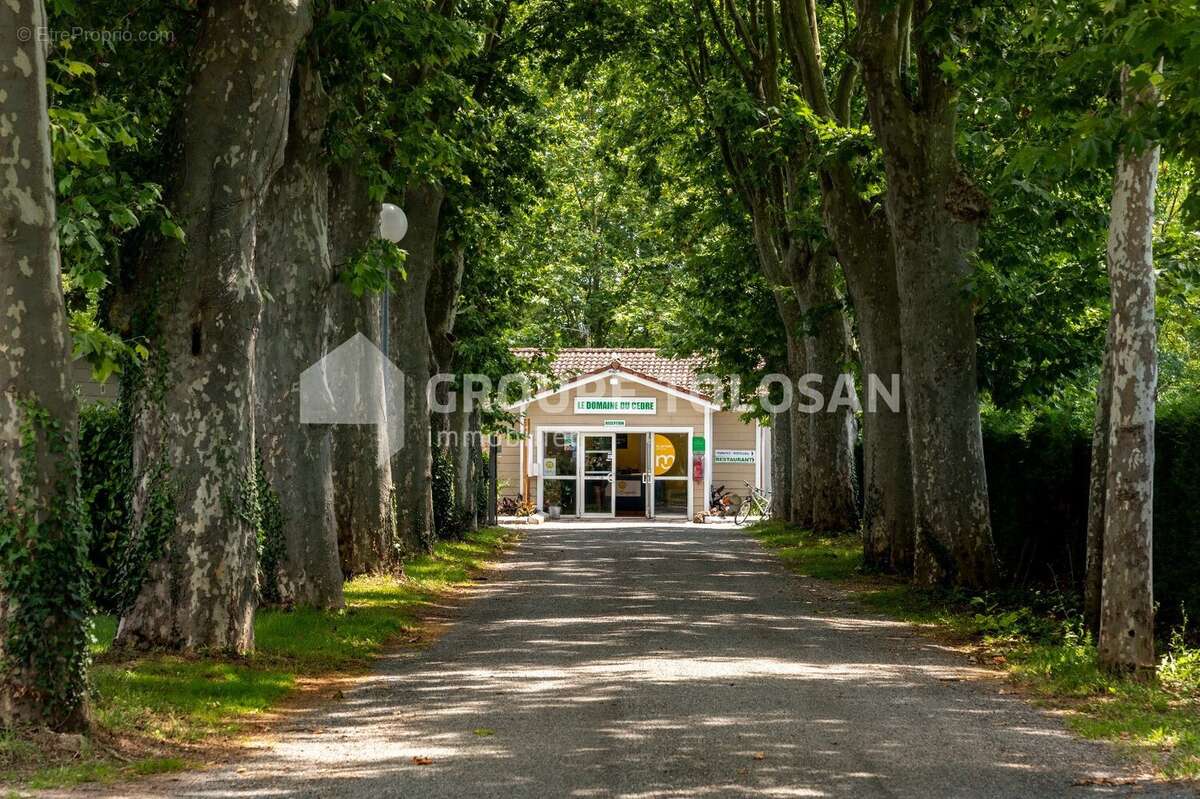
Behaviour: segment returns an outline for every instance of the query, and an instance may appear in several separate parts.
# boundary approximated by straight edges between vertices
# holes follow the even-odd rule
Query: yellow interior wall
[[[641,469],[644,459],[644,433],[626,433],[628,447],[623,449],[618,447],[616,451],[616,464],[618,470],[625,469]]]

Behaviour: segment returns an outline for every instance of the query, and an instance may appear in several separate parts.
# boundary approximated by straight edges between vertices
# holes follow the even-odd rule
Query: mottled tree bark
[[[803,339],[803,322],[798,302],[790,289],[780,288],[775,291],[776,300],[786,337],[787,375],[791,388],[792,403],[785,416],[789,426],[786,438],[788,449],[786,461],[788,465],[785,519],[793,524],[809,527],[812,521],[812,507],[810,441],[811,425],[810,413],[800,407],[801,397],[797,389],[799,381],[807,372],[807,352]]]
[[[400,555],[395,538],[394,491],[387,428],[383,425],[339,425],[334,427],[332,452],[335,514],[339,555],[343,575],[347,580],[358,575],[398,569]],[[330,171],[329,228],[330,255],[335,278],[332,294],[333,332],[332,345],[339,345],[360,332],[378,347],[383,343],[381,295],[356,296],[338,277],[376,236],[381,205],[371,199],[366,179],[357,173],[352,164],[339,164]],[[384,388],[384,376],[379,374],[374,384],[363,387],[369,390]]]
[[[886,210],[895,250],[903,371],[913,473],[915,540],[914,579],[922,585],[951,584],[980,588],[994,584],[999,571],[992,538],[976,379],[976,340],[973,305],[967,289],[978,226],[989,210],[986,200],[961,171],[955,155],[956,100],[954,91],[936,67],[936,53],[921,48],[918,57],[921,85],[915,102],[901,82],[899,57],[900,39],[908,40],[895,7],[881,7],[882,0],[859,0],[859,47],[872,126],[881,147],[887,180]]]
[[[328,236],[328,172],[321,147],[329,105],[311,56],[298,65],[293,79],[291,117],[283,167],[272,182],[257,222],[256,271],[268,299],[264,305],[257,351],[256,420],[257,445],[267,481],[280,499],[284,551],[275,574],[264,575],[276,583],[282,604],[326,608],[344,606],[332,480],[332,429],[324,425],[306,425],[300,423],[300,374],[327,354],[331,327],[332,270]]]
[[[900,316],[893,244],[884,214],[863,198],[848,164],[829,160],[820,166],[823,220],[827,232],[835,246],[858,318],[864,389],[869,400],[873,378],[890,387],[893,377],[901,375]],[[902,391],[896,407],[866,405],[863,409],[864,473],[862,477],[864,561],[871,568],[911,573],[913,553],[912,477],[906,413]],[[844,63],[832,98],[826,90],[826,66],[821,57],[820,33],[813,6],[794,0],[780,1],[784,45],[810,107],[823,118],[849,127],[852,103],[858,65],[853,61]]]
[[[1154,205],[1160,148],[1153,146],[1140,153],[1123,149],[1118,162],[1112,201],[1107,256],[1113,319],[1110,354],[1112,379],[1109,419],[1107,482],[1104,515],[1103,580],[1098,648],[1101,665],[1111,670],[1143,672],[1155,669],[1152,580],[1153,475],[1155,456],[1155,409],[1157,381],[1156,279],[1153,262]],[[1152,88],[1141,97],[1127,99],[1127,103],[1153,103],[1157,99]]]
[[[68,366],[71,346],[63,301],[56,221],[56,208],[47,105],[46,44],[39,35],[22,42],[17,31],[43,31],[47,23],[42,0],[0,3],[0,296],[0,472],[0,560],[6,572],[0,596],[0,728],[42,724],[57,729],[79,729],[87,724],[86,675],[89,612],[86,584],[86,530],[80,513],[78,491],[77,406]]]
[[[450,428],[455,435],[449,454],[453,466],[454,480],[454,508],[455,518],[465,525],[466,531],[477,530],[479,525],[478,510],[475,491],[477,473],[475,453],[481,442],[481,432],[479,428],[480,412],[477,407],[470,412],[466,411],[460,401],[451,415]]]
[[[827,230],[835,243],[858,324],[864,400],[870,400],[872,378],[891,392],[893,376],[900,377],[903,371],[899,327],[899,302],[891,238],[882,209],[871,211],[854,190],[848,169],[835,164],[823,178],[823,213]],[[864,540],[864,562],[873,569],[911,574],[914,544],[913,523],[912,478],[905,397],[902,389],[893,408],[881,401],[873,407],[866,401],[863,407],[862,527]]]
[[[811,414],[800,407],[800,396],[796,388],[800,380],[808,372],[806,347],[800,338],[801,334],[788,332],[789,339],[788,344],[789,378],[792,384],[794,401],[789,416],[791,424],[790,438],[791,454],[789,458],[790,470],[790,497],[791,501],[789,519],[792,523],[807,528],[812,527],[813,515],[813,475],[815,465],[812,460],[812,443],[811,439],[813,428]]]
[[[1110,313],[1100,377],[1097,385],[1091,454],[1085,564],[1084,608],[1083,612],[1085,624],[1094,636],[1098,636],[1100,627],[1105,527],[1109,454],[1110,417],[1112,400],[1112,357],[1115,317]]]
[[[194,70],[178,127],[179,160],[170,203],[186,235],[186,243],[164,238],[148,248],[141,263],[148,280],[141,298],[152,350],[147,379],[136,400],[134,521],[138,546],[149,552],[149,568],[136,600],[122,619],[116,641],[123,646],[252,651],[257,549],[256,534],[247,502],[254,461],[254,359],[261,300],[254,264],[256,218],[270,179],[281,164],[286,137],[289,84],[297,46],[311,25],[311,4],[297,0],[271,0],[250,5],[230,0],[209,2],[192,61]],[[162,503],[160,491],[169,494],[170,519],[148,523]]]
[[[405,193],[405,210],[410,222],[409,231],[404,244],[408,254],[405,280],[398,284],[389,301],[390,357],[404,374],[404,446],[393,456],[392,467],[396,490],[396,523],[398,542],[408,552],[424,552],[432,546],[434,535],[432,504],[432,461],[428,390],[432,353],[426,309],[427,290],[436,268],[439,221],[444,192],[440,187],[429,184],[413,184]]]
[[[444,257],[438,259],[426,294],[426,313],[432,352],[432,367],[434,371],[449,374],[454,371],[455,338],[453,332],[465,266],[465,250],[461,244],[453,244]],[[451,510],[454,524],[464,526],[464,531],[477,527],[471,511],[474,500],[470,478],[472,461],[470,443],[472,414],[465,406],[465,393],[459,390],[449,413],[432,415],[431,423],[435,443],[450,464],[453,477]],[[447,405],[443,396],[440,408]],[[447,392],[450,386],[442,384]]]
[[[426,315],[432,352],[432,369],[449,374],[453,368],[455,338],[453,333],[465,267],[465,251],[461,245],[454,245],[444,257],[436,260],[426,293]]]
[[[775,518],[786,521],[791,521],[791,500],[792,486],[791,455],[792,412],[790,408],[785,408],[772,414],[771,464],[772,474],[772,513]]]
[[[852,531],[857,525],[855,442],[857,438],[857,423],[853,404],[844,404],[841,400],[856,398],[839,396],[838,384],[849,360],[849,335],[841,299],[834,284],[835,262],[827,255],[819,253],[813,256],[802,273],[796,277],[796,289],[804,315],[803,330],[806,374],[820,377],[820,382],[812,385],[823,397],[823,405],[818,411],[805,414],[809,423],[809,486],[812,529],[822,532]],[[845,390],[853,393],[853,385],[846,384]]]
[[[826,412],[849,348],[844,316],[832,282],[832,262],[795,237],[790,230],[779,231],[772,210],[757,202],[751,210],[757,252],[764,276],[775,285],[775,300],[787,337],[788,369],[793,389],[794,406],[790,415],[791,474],[789,522],[811,528],[819,518],[821,530],[844,530],[853,528],[856,515],[854,471],[852,411],[848,409]],[[818,407],[800,391],[800,383],[810,374],[821,374],[822,381],[809,386],[822,397]]]

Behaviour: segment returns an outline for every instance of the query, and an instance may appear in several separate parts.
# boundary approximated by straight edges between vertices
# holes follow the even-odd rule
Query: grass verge
[[[403,577],[375,576],[357,578],[345,585],[346,609],[338,611],[261,611],[255,618],[256,653],[248,658],[200,658],[158,654],[136,657],[109,648],[117,630],[115,618],[96,618],[92,666],[94,733],[90,736],[0,737],[0,782],[32,788],[65,787],[85,782],[110,782],[135,776],[184,769],[215,743],[227,745],[296,691],[299,681],[361,672],[389,643],[418,631],[421,613],[433,603],[470,583],[472,573],[486,565],[516,536],[511,530],[491,528],[469,534],[463,540],[438,542],[432,554],[408,560]]]
[[[1166,779],[1200,780],[1200,650],[1189,646],[1182,631],[1175,631],[1164,644],[1157,678],[1150,683],[1109,675],[1098,666],[1095,645],[1086,634],[1070,597],[1031,591],[980,595],[923,591],[890,578],[866,574],[862,567],[861,539],[854,535],[822,536],[779,522],[762,522],[747,530],[798,575],[846,583],[857,599],[872,610],[928,628],[930,632],[973,647],[975,660],[1000,667],[1041,703],[1066,712],[1067,724],[1083,737],[1113,742],[1125,753]]]

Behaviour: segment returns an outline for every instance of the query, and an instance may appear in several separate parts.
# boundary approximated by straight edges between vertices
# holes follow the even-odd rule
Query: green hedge
[[[105,612],[116,612],[125,592],[121,583],[120,561],[125,547],[130,516],[133,464],[129,416],[124,403],[106,404],[83,405],[80,414],[80,428],[79,432],[82,498],[91,533],[88,556],[92,571],[92,599],[99,609]]]
[[[434,528],[438,539],[456,538],[465,532],[459,520],[455,518],[454,503],[454,465],[446,451],[435,443],[432,449],[431,491],[432,495]]]
[[[985,428],[984,442],[994,534],[999,554],[1009,580],[1016,586],[1047,586],[1079,591],[1084,579],[1087,508],[1090,464],[1090,433],[1056,416],[1042,416],[1024,433]],[[1165,629],[1181,620],[1181,608],[1186,607],[1193,622],[1200,617],[1200,400],[1160,409],[1156,432],[1154,539],[1155,597],[1160,607],[1159,620]]]

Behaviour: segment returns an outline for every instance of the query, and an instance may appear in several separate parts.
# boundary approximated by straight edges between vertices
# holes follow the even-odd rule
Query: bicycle
[[[752,514],[758,516],[763,521],[770,519],[771,513],[771,493],[752,486],[748,482],[743,481],[750,493],[742,502],[735,513],[734,520],[735,525],[742,525]]]

